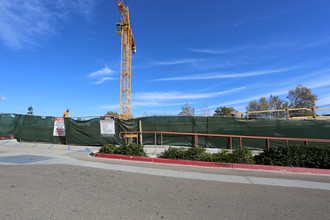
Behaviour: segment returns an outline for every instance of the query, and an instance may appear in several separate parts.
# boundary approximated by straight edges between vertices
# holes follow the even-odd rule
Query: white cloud
[[[133,103],[132,101],[131,107],[163,107],[180,106],[186,104],[184,103],[161,103],[154,101],[134,101]],[[113,110],[118,109],[120,108],[120,104],[114,104],[112,105],[103,106],[100,108],[105,109]]]
[[[243,25],[251,23],[259,22],[271,19],[283,15],[281,14],[289,13],[289,11],[280,11],[282,12],[278,12],[270,14],[264,16],[256,17],[250,17],[244,18],[239,21],[235,22],[232,26],[232,28],[234,28]]]
[[[106,75],[110,75],[114,73],[114,71],[109,69],[108,67],[104,67],[103,69],[93,72],[87,75],[88,77],[92,78]]]
[[[104,77],[99,80],[95,82],[92,83],[95,84],[96,84],[96,85],[104,83],[106,81],[111,80],[115,80],[115,78],[109,77]]]
[[[231,53],[247,49],[251,48],[247,46],[245,47],[243,47],[228,49],[217,50],[213,49],[204,49],[190,48],[187,50],[194,52],[200,53],[213,54],[231,54]]]
[[[98,81],[93,82],[93,84],[98,85],[103,83],[109,80],[116,80],[116,78],[110,77],[108,77],[116,72],[112,70],[107,67],[105,67],[101,69],[93,72],[87,75],[87,77],[91,78]]]
[[[324,80],[321,79],[307,82],[306,86],[309,88],[313,89],[318,88],[330,86],[330,80],[327,76],[327,78],[322,79]]]
[[[255,71],[243,73],[224,73],[226,74],[220,73],[198,74],[179,77],[175,77],[163,78],[152,80],[155,81],[164,81],[183,80],[200,80],[215,79],[234,78],[239,78],[256,76],[265,75],[276,73],[285,72],[295,69],[299,68],[299,66],[292,66],[294,67],[280,68],[282,69],[265,70]]]
[[[168,110],[163,109],[159,110],[151,109],[147,109],[149,110],[145,111],[146,114],[142,113],[144,114],[137,115],[137,117],[154,116],[158,115],[161,116],[170,116],[177,115],[179,114],[181,110],[170,110],[166,109]]]
[[[229,90],[219,92],[211,93],[185,93],[176,91],[168,92],[147,92],[137,93],[134,95],[135,99],[140,100],[150,100],[154,101],[159,100],[157,101],[172,100],[177,100],[182,99],[186,100],[191,99],[198,99],[209,98],[218,96],[222,95],[239,91],[245,89],[245,87],[238,87],[240,88],[236,88]]]
[[[96,4],[95,1],[89,0],[78,0],[74,1],[56,0],[51,1],[35,0],[0,0],[0,37],[6,46],[13,49],[33,48],[39,46],[40,40],[52,35],[56,34],[61,24],[65,23],[73,14],[78,14],[88,18],[90,15],[94,5]]]
[[[189,64],[198,62],[202,61],[202,59],[198,59],[186,58],[187,59],[182,59],[166,61],[153,61],[152,64],[155,65],[174,65],[185,64]]]
[[[319,98],[320,99],[316,101],[318,107],[329,107],[330,105],[330,95],[329,95],[327,96],[326,96]]]
[[[296,81],[292,82],[290,87],[288,87],[271,92],[268,92],[257,95],[250,97],[234,100],[227,102],[221,103],[217,105],[210,106],[209,108],[213,109],[220,106],[229,106],[238,104],[247,103],[253,100],[257,100],[261,98],[262,97],[266,97],[268,98],[271,94],[275,96],[287,95],[289,90],[290,89],[294,89],[298,84]],[[319,79],[303,83],[303,86],[305,86],[312,89],[316,89],[330,86],[330,80],[326,77],[324,78],[319,78]],[[330,96],[324,96],[317,101],[317,105],[321,105],[319,106],[330,104]]]
[[[136,102],[132,102],[132,107],[165,107],[176,106],[183,105],[186,103],[161,103],[154,101],[148,101],[142,102],[144,101],[134,101]]]
[[[115,104],[111,105],[103,106],[100,108],[104,109],[113,110],[118,110],[120,108],[120,104]]]

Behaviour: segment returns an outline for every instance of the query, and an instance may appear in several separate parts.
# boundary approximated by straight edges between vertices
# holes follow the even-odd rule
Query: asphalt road
[[[91,157],[88,152],[97,149],[76,146],[68,148],[68,146],[54,146],[50,148],[46,144],[33,147],[33,143],[18,145],[14,143],[1,144],[0,148],[0,219],[330,219],[330,176],[293,174],[274,172],[251,171],[159,164],[104,159]]]

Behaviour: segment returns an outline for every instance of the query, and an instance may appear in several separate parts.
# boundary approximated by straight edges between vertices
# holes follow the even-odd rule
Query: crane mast
[[[116,30],[118,35],[121,35],[121,64],[120,87],[120,111],[119,118],[126,120],[132,118],[131,111],[131,62],[132,54],[136,53],[135,43],[132,30],[130,25],[129,12],[128,6],[124,6],[123,0],[117,0],[118,7],[121,17],[121,22],[116,24]]]

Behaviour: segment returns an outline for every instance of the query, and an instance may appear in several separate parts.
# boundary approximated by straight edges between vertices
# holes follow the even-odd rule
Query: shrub
[[[109,144],[108,145],[104,145],[103,147],[99,149],[99,153],[110,154],[114,154],[114,150],[115,151],[117,147],[115,145]]]
[[[141,156],[145,157],[147,156],[143,145],[136,144],[132,143],[126,144],[128,143],[125,143],[116,149],[115,153],[118,154],[134,156]]]
[[[247,149],[236,149],[230,154],[229,155],[229,161],[227,162],[236,163],[253,164],[255,163],[254,159],[252,155],[251,150]]]
[[[216,153],[207,153],[205,149],[203,148],[194,148],[196,147],[188,148],[187,150],[183,148],[174,148],[170,147],[170,148],[166,150],[161,154],[160,158],[175,159],[191,160],[200,161],[216,162],[239,163],[243,163],[254,164],[253,156],[252,155],[251,151],[247,149],[236,149],[231,153],[230,154],[228,150],[224,150],[220,152]]]
[[[265,150],[254,158],[257,164],[269,165],[284,166],[300,167],[317,168],[321,168],[330,169],[330,146],[314,146],[294,145],[289,146],[285,146],[273,147]]]
[[[189,160],[200,161],[205,157],[204,154],[206,154],[206,149],[204,148],[200,148],[192,147],[185,150],[184,158],[185,160]]]
[[[214,162],[221,162],[225,163],[230,161],[230,155],[228,150],[222,150],[221,152],[213,153],[206,153],[204,156],[203,161]]]
[[[111,144],[103,146],[99,151],[99,153],[113,154],[117,154],[133,156],[140,156],[145,157],[147,156],[143,145],[140,145],[132,143],[126,144],[128,143],[125,143],[118,147],[117,147]]]
[[[177,148],[169,147],[169,148],[165,150],[165,151],[161,153],[160,158],[175,159],[183,159],[185,156],[185,149],[183,148]]]

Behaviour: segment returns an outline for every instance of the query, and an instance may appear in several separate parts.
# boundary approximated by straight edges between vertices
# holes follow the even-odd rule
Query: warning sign
[[[115,134],[115,123],[114,118],[108,117],[103,117],[105,118],[101,118],[104,120],[100,120],[100,130],[101,136],[114,136]]]
[[[54,125],[53,136],[65,136],[65,129],[64,118],[62,117],[56,117],[55,120]]]

